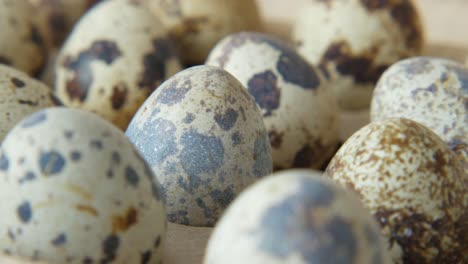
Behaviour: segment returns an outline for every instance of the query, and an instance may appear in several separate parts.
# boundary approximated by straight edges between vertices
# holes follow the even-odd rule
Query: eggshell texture
[[[38,81],[34,80],[26,74],[15,69],[4,65],[0,65],[0,143],[6,135],[20,120],[38,110],[60,104],[53,94],[51,89]]]
[[[55,86],[57,96],[63,101],[66,106],[75,107],[94,112],[115,124],[122,129],[126,128],[132,117],[139,107],[151,92],[164,80],[181,69],[172,44],[162,26],[145,7],[138,4],[131,0],[114,0],[101,2],[91,10],[79,21],[62,49],[58,59]]]
[[[348,139],[329,164],[325,174],[338,183],[358,193],[362,201],[380,223],[383,234],[387,237],[395,263],[464,263],[468,258],[468,178],[456,156],[440,138],[426,127],[408,119],[389,119],[374,122],[361,129]]]
[[[32,5],[34,9],[34,14],[33,18],[39,30],[44,37],[45,44],[50,47],[59,47],[62,43],[78,19],[85,13],[87,9],[100,0],[28,0]]]
[[[173,38],[175,38],[182,61],[186,64],[192,65],[203,63],[210,51],[217,42],[225,36],[237,32],[247,30],[257,31],[261,29],[261,23],[258,8],[254,0],[193,0],[189,1],[169,0],[143,0],[149,4],[149,8],[164,24]]]
[[[468,150],[468,70],[458,63],[444,59],[424,57],[417,57],[398,62],[390,67],[383,75],[379,81],[374,92],[371,107],[371,120],[380,120],[388,118],[401,117],[414,120],[430,128],[444,140],[450,147],[466,157]]]
[[[3,202],[0,205],[0,232],[5,235],[0,238],[0,249],[3,253],[58,263],[160,263],[163,243],[165,239],[166,217],[159,185],[148,166],[122,132],[110,124],[90,113],[75,109],[51,108],[31,115],[19,123],[8,135],[1,147],[0,166],[0,197]]]
[[[127,129],[126,134],[150,164],[162,187],[166,201],[169,221],[181,224],[196,226],[213,226],[223,211],[239,192],[256,180],[272,171],[271,152],[265,127],[254,101],[243,86],[231,75],[222,69],[204,65],[188,69],[174,76],[163,84],[150,96],[137,113]]]
[[[413,2],[408,0],[331,0],[325,1],[313,0],[306,3],[294,23],[293,32],[293,38],[298,46],[298,50],[311,64],[316,65],[329,75],[333,82],[340,106],[345,109],[361,109],[369,106],[374,86],[383,71],[393,63],[403,58],[419,54],[423,46],[423,35],[421,21]]]
[[[209,241],[206,251],[205,264],[225,263],[248,263],[257,264],[264,263],[279,264],[296,263],[391,263],[377,224],[352,193],[343,190],[321,176],[319,172],[303,170],[291,170],[281,172],[262,180],[246,190],[231,205],[216,226]]]
[[[321,76],[318,70],[312,67],[289,46],[276,38],[264,34],[244,32],[231,35],[222,40],[211,52],[206,63],[223,68],[235,76],[248,90],[255,99],[262,112],[264,121],[268,131],[272,150],[275,169],[285,169],[293,167],[303,167],[320,168],[326,160],[332,157],[338,143],[338,109],[333,91]]]
[[[33,16],[32,7],[27,0],[0,0],[0,64],[6,64],[21,70],[33,76],[38,76],[46,59],[46,51],[42,37],[37,28],[33,23]]]

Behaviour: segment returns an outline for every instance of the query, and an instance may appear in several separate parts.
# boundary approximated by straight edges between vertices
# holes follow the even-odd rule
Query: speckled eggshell
[[[44,37],[45,42],[49,48],[60,46],[76,22],[91,6],[101,0],[28,0],[33,6],[35,15],[33,16],[34,22]]]
[[[158,85],[181,69],[171,43],[162,25],[145,7],[131,0],[114,0],[101,2],[84,15],[77,24],[62,49],[57,60],[55,92],[66,106],[75,107],[94,112],[112,122],[121,129],[125,129],[138,108]]]
[[[0,231],[3,235],[0,239],[0,249],[3,253],[56,263],[160,263],[162,256],[162,246],[165,239],[166,216],[159,186],[151,170],[122,132],[107,122],[90,113],[81,110],[62,108],[51,108],[33,114],[22,121],[9,133],[2,145],[0,159],[0,215]]]
[[[46,49],[42,38],[37,27],[33,24],[33,12],[32,7],[27,0],[0,0],[0,64],[6,64],[23,71],[32,76],[37,76],[41,71],[46,59]]]
[[[293,39],[297,46],[298,50],[310,63],[319,67],[330,76],[341,107],[349,110],[365,108],[369,106],[374,86],[383,71],[392,64],[403,58],[420,54],[423,47],[423,31],[419,15],[412,1],[408,0],[330,0],[326,1],[318,0],[312,0],[304,4],[294,23],[293,30]]]
[[[374,92],[371,107],[371,120],[375,121],[390,118],[402,117],[414,120],[430,128],[444,140],[450,147],[458,152],[466,161],[468,149],[468,70],[458,63],[444,59],[425,57],[416,57],[401,61],[391,66],[381,77]]]
[[[395,263],[465,263],[468,258],[468,178],[456,156],[440,138],[429,129],[420,124],[408,119],[388,119],[383,121],[376,121],[362,128],[347,140],[332,160],[324,174],[336,182],[358,193],[363,203],[380,223],[383,233],[388,240]]]
[[[173,38],[175,38],[182,61],[186,64],[193,65],[203,63],[211,50],[217,42],[225,36],[237,32],[247,30],[261,30],[261,24],[258,7],[255,1],[249,0],[193,0],[189,1],[169,0],[139,0],[145,1],[149,4],[149,8],[164,24]]]
[[[343,263],[391,263],[377,224],[370,214],[353,194],[340,188],[327,179],[323,178],[319,172],[304,170],[290,170],[275,174],[264,179],[249,188],[238,197],[227,210],[216,226],[209,240],[204,261],[205,264],[232,263],[270,264]]]
[[[51,89],[37,80],[33,79],[24,73],[8,66],[0,65],[0,143],[6,135],[20,120],[38,110],[60,104],[53,94]]]
[[[269,134],[275,170],[297,167],[321,168],[324,162],[332,157],[338,143],[338,109],[332,89],[323,78],[318,70],[312,67],[289,46],[276,38],[265,34],[249,32],[243,32],[228,36],[219,43],[211,52],[206,63],[223,68],[235,76],[255,99],[257,104],[261,110]]]
[[[258,179],[272,172],[271,150],[268,141],[268,136],[259,111],[254,101],[243,86],[232,75],[221,69],[207,65],[190,68],[174,76],[159,87],[141,107],[127,129],[126,134],[150,164],[162,187],[166,201],[169,221],[192,226],[213,226],[223,211],[239,192]]]

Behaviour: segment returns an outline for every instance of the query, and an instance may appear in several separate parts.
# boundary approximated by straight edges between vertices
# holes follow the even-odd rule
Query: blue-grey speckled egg
[[[162,187],[166,200],[169,221],[184,224],[198,226],[212,226],[226,207],[244,187],[272,171],[272,160],[268,137],[261,115],[253,99],[242,85],[231,75],[222,69],[210,66],[197,66],[179,73],[161,85],[144,103],[131,122],[126,134],[150,164]]]
[[[8,254],[57,263],[160,263],[162,256],[162,246],[165,239],[166,217],[160,188],[150,168],[121,131],[93,114],[78,110],[62,108],[50,108],[31,115],[21,121],[6,137],[1,147],[0,162],[0,228],[0,251],[4,254]]]
[[[339,263],[391,263],[389,256],[377,224],[370,214],[360,203],[357,197],[347,191],[336,186],[330,181],[322,177],[319,172],[304,170],[292,170],[281,172],[266,178],[249,188],[238,197],[227,210],[218,223],[209,241],[206,251],[205,264],[231,263],[272,264]]]
[[[231,35],[220,41],[210,54],[206,63],[210,65],[221,67],[235,76],[255,99],[262,112],[264,121],[268,131],[275,169],[300,168],[319,168],[332,157],[338,143],[338,110],[337,103],[332,90],[321,75],[319,70],[311,66],[290,47],[278,39],[264,34],[247,32]]]

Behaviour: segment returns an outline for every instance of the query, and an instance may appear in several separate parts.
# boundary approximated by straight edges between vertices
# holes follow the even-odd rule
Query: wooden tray
[[[468,27],[468,19],[466,15],[468,11],[468,0],[415,0],[421,12],[425,25],[428,43],[425,54],[433,56],[449,58],[463,63],[468,56],[468,35],[466,31]],[[189,227],[175,224],[169,224],[164,255],[164,264],[202,263],[205,247],[212,229],[208,228]],[[302,3],[310,0],[258,0],[266,25],[266,31],[287,39],[291,20]],[[341,139],[346,139],[354,132],[368,122],[368,110],[346,113],[341,114]],[[9,264],[28,264],[32,262],[20,261],[8,257],[0,258],[0,263]]]

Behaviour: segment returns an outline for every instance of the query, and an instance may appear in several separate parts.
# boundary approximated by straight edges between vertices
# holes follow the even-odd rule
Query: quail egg
[[[352,193],[342,189],[323,177],[319,172],[304,170],[291,170],[278,173],[263,179],[242,193],[227,210],[216,226],[208,242],[204,264],[250,263],[254,264],[323,263],[391,263],[384,242],[377,224],[370,214],[360,203],[358,198]]]
[[[268,137],[261,115],[253,99],[239,81],[222,69],[204,65],[190,68],[175,75],[160,86],[145,102],[132,120],[126,132],[129,139],[138,149],[149,163],[162,186],[163,193],[165,197],[169,221],[181,224],[195,226],[213,226],[223,211],[239,192],[256,180],[272,172],[272,160]]]
[[[35,113],[22,120],[8,135],[2,144],[0,158],[0,216],[0,231],[3,235],[0,239],[0,249],[3,253],[56,263],[160,263],[162,255],[162,246],[165,239],[166,217],[161,193],[157,181],[148,165],[121,131],[114,126],[91,113],[76,109],[64,108],[50,108]]]
[[[416,57],[401,61],[391,66],[381,77],[375,89],[371,106],[371,120],[375,121],[390,118],[401,117],[414,120],[430,128],[454,149],[461,153],[468,152],[468,70],[460,64],[446,59],[425,57]]]
[[[138,108],[154,89],[167,78],[181,69],[173,47],[173,43],[169,40],[163,27],[144,6],[128,0],[113,0],[100,3],[86,13],[78,23],[64,45],[57,60],[55,90],[57,96],[66,106],[84,109],[95,113],[112,122],[121,129],[125,129]]]
[[[319,67],[331,78],[340,106],[348,110],[361,109],[369,106],[374,86],[383,71],[390,65],[403,58],[420,54],[423,47],[423,33],[421,21],[413,2],[408,0],[382,0],[378,1],[362,0],[311,0],[304,4],[293,25],[293,39],[297,46],[298,50],[310,63]]]
[[[329,164],[325,174],[339,184],[358,193],[364,205],[369,209],[380,224],[391,250],[395,263],[465,263],[468,258],[468,176],[463,170],[460,161],[450,148],[436,134],[426,127],[412,120],[399,118],[372,122],[355,133],[344,144]]]
[[[33,18],[39,30],[44,37],[45,42],[49,48],[60,46],[73,26],[80,17],[82,15],[94,4],[101,0],[52,0],[54,1],[46,0],[28,0],[33,6],[35,15]]]
[[[176,40],[181,59],[185,64],[192,65],[203,63],[212,47],[222,38],[227,35],[236,32],[246,30],[261,30],[261,25],[258,8],[254,0],[193,0],[189,1],[169,0],[140,0],[148,3],[150,10],[162,21],[172,37]]]
[[[275,169],[279,170],[295,167],[321,168],[324,162],[330,159],[333,155],[339,140],[338,135],[338,109],[335,97],[331,88],[321,75],[319,70],[311,66],[290,47],[280,40],[265,34],[250,32],[243,32],[228,36],[215,46],[208,58],[206,64],[221,67],[235,76],[255,99],[263,115],[263,119],[267,128],[271,145]]]
[[[0,0],[0,64],[6,64],[25,72],[32,76],[37,76],[41,71],[46,59],[46,49],[41,35],[38,29],[33,22],[34,15],[32,7],[27,0]]]
[[[50,88],[38,81],[33,79],[26,74],[20,71],[5,65],[0,65],[0,143],[6,135],[20,120],[38,110],[60,104],[53,94]]]

